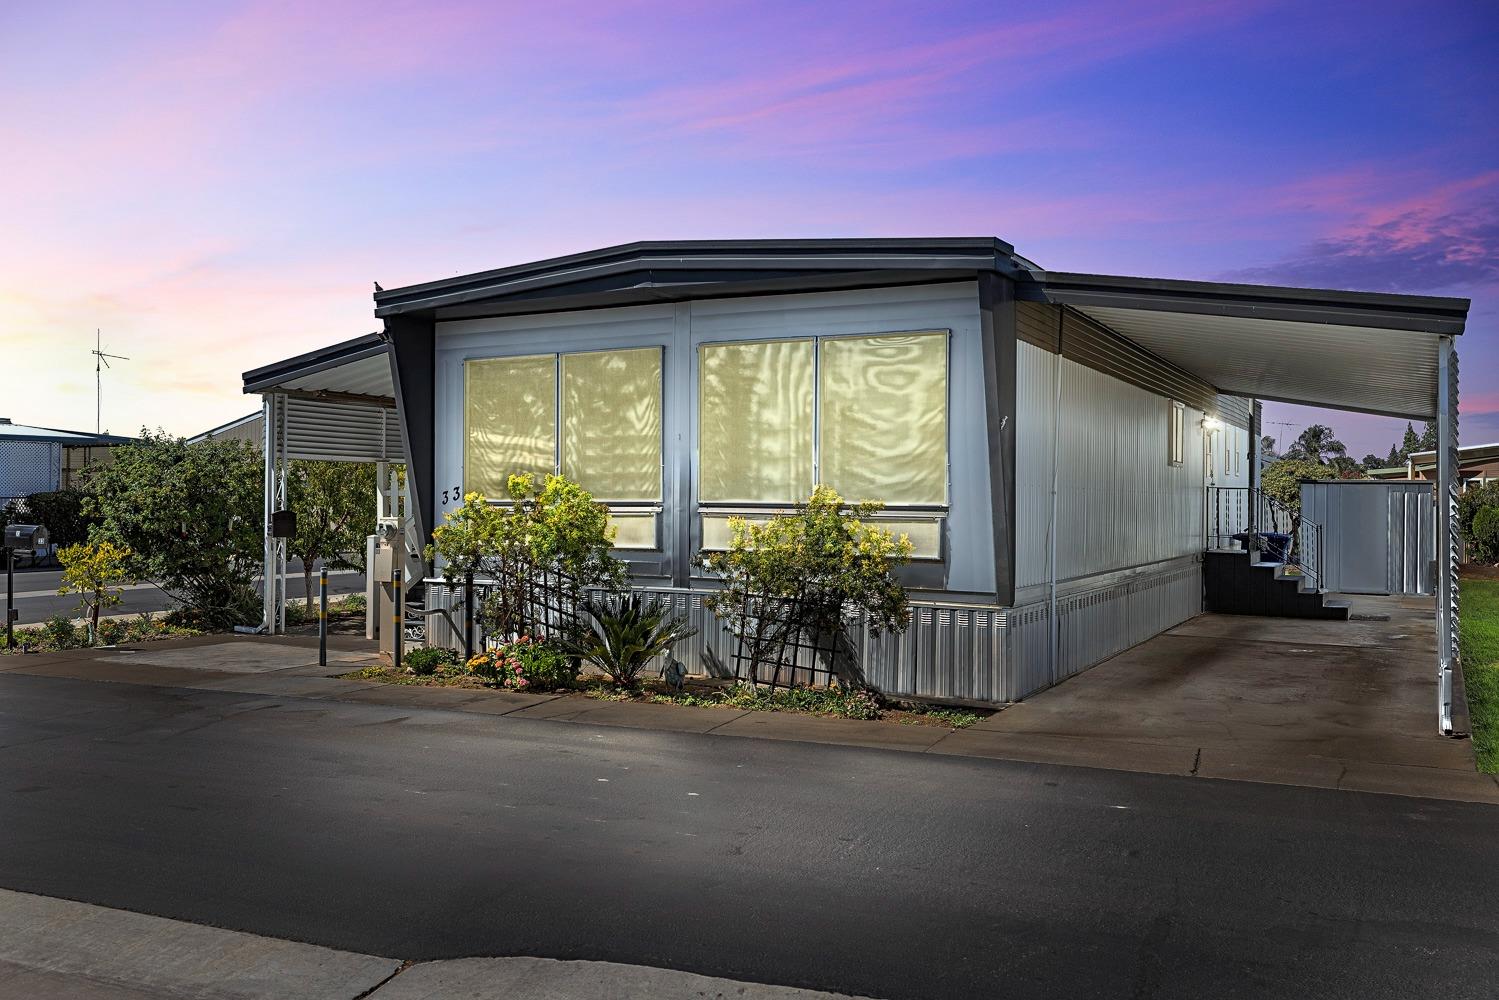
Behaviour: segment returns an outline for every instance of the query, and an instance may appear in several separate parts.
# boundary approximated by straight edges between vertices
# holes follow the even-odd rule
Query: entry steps
[[[1347,620],[1350,612],[1350,602],[1328,598],[1325,591],[1305,587],[1305,580],[1294,567],[1279,562],[1252,561],[1250,552],[1242,550],[1209,550],[1204,553],[1205,611],[1216,613],[1335,620]]]

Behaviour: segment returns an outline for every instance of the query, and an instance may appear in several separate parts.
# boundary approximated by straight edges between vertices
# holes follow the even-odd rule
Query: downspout
[[[1049,649],[1051,683],[1057,683],[1060,675],[1059,651],[1060,639],[1060,624],[1058,618],[1058,575],[1057,562],[1059,451],[1061,423],[1063,312],[1058,309],[1057,350],[1054,363],[1053,410],[1053,449],[1050,490],[1051,508],[1049,531]]]

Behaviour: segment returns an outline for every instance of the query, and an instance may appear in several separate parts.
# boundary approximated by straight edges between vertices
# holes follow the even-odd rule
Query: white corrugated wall
[[[1172,467],[1167,460],[1170,401],[1022,341],[1017,350],[1017,590],[1049,583],[1048,527],[1051,516],[1051,484],[1055,365],[1062,365],[1060,437],[1058,441],[1057,547],[1058,581],[1065,582],[1199,553],[1202,548],[1203,481],[1202,411],[1187,407],[1184,464]]]

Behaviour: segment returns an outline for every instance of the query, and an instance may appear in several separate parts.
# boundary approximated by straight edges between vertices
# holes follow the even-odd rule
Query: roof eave
[[[1471,303],[1469,299],[1350,291],[1059,272],[1036,271],[1025,274],[1017,287],[1018,298],[1083,307],[1090,306],[1345,325],[1443,335],[1461,335]]]
[[[724,280],[771,271],[819,273],[826,275],[865,273],[880,270],[992,270],[1019,271],[1012,258],[1013,248],[1003,241],[991,237],[912,240],[847,239],[843,240],[641,242],[377,292],[375,315],[381,317],[430,310],[481,300],[495,299],[634,272],[688,270],[723,274]]]

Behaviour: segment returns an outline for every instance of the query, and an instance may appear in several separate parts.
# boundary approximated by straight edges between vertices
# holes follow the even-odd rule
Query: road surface
[[[57,591],[61,583],[61,570],[56,568],[18,570],[15,575],[16,607],[20,613],[18,625],[23,627],[42,623],[54,615],[62,614],[79,617],[77,595],[60,596]],[[168,610],[176,605],[174,601],[152,583],[126,585],[122,592],[122,603],[109,610],[109,615],[116,616]],[[329,589],[330,597],[364,592],[364,575],[357,571],[330,571]],[[288,565],[287,590],[289,600],[303,600],[304,584],[300,561],[294,560]],[[3,563],[0,563],[0,588],[4,587]],[[313,592],[317,593],[317,579],[314,575]],[[0,589],[0,602],[4,602],[4,591]]]
[[[879,997],[1493,997],[1499,962],[1499,808],[1455,802],[701,735],[674,734],[340,702],[287,699],[0,674],[0,886],[374,954],[421,959],[482,955],[599,959]]]

